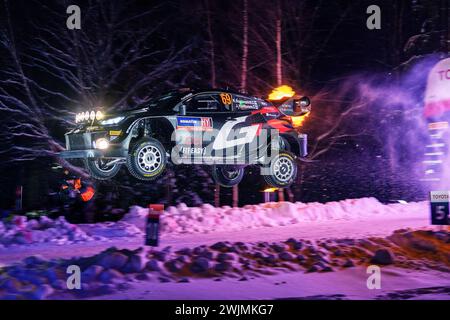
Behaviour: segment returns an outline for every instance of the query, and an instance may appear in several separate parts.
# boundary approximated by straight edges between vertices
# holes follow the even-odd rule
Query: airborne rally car
[[[65,134],[67,150],[60,153],[61,158],[72,159],[83,159],[88,170],[93,178],[103,180],[110,179],[117,174],[124,163],[130,174],[140,180],[153,181],[163,174],[168,163],[177,164],[205,164],[211,166],[213,179],[221,185],[229,187],[237,184],[242,180],[245,165],[258,165],[266,183],[270,186],[280,188],[289,186],[295,179],[297,174],[296,158],[307,156],[307,136],[296,131],[292,124],[291,117],[303,115],[310,111],[310,100],[306,97],[288,100],[277,107],[270,102],[263,99],[227,90],[198,90],[182,89],[169,92],[136,109],[117,114],[104,115],[99,111],[84,112],[76,115],[77,127]]]

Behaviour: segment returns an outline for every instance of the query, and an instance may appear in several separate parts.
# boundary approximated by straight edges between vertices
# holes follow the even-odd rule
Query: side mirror
[[[299,99],[292,98],[286,101],[281,105],[278,108],[282,114],[289,116],[300,116],[305,114],[311,111],[311,102],[309,98],[305,96]]]
[[[311,102],[309,98],[305,96],[298,100],[294,100],[295,104],[295,112],[299,112],[301,116],[302,115],[305,114],[311,111]]]
[[[179,113],[180,111],[180,115],[186,115],[186,106],[185,104],[181,104],[180,106]]]

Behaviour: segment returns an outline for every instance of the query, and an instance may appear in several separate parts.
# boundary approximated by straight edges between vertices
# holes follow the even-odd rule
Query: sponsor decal
[[[208,117],[177,117],[177,129],[194,130],[208,130],[212,129],[212,118]]]
[[[242,99],[236,98],[232,100],[234,104],[236,109],[239,110],[257,110],[259,107],[257,101],[248,99]]]
[[[449,191],[431,191],[430,194],[431,202],[448,202],[449,200]]]
[[[430,194],[431,221],[431,225],[449,225],[450,223],[449,195],[449,191],[431,191]]]
[[[120,136],[122,131],[120,130],[110,130],[109,133],[109,135],[114,136]]]
[[[98,126],[90,126],[86,128],[86,130],[87,132],[100,130],[102,128]]]
[[[182,153],[186,155],[193,155],[191,154],[198,155],[203,155],[205,152],[206,148],[204,147],[182,147],[181,150]]]

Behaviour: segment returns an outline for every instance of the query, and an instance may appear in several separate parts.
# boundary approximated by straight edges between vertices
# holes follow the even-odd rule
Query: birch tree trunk
[[[282,61],[281,46],[282,24],[282,20],[281,6],[280,1],[277,1],[276,27],[276,76],[277,86],[281,86],[282,84]]]
[[[243,45],[241,71],[241,85],[240,87],[242,91],[246,92],[247,90],[247,83],[248,61],[248,0],[244,0],[243,17]]]
[[[220,188],[221,188],[219,184],[217,184],[215,185],[214,196],[214,203],[215,207],[220,207]]]
[[[243,25],[242,44],[242,48],[241,71],[241,83],[240,87],[241,91],[246,92],[247,90],[247,84],[248,62],[248,0],[243,0]],[[234,185],[232,192],[232,207],[238,207],[239,201],[239,185]]]
[[[232,187],[232,207],[238,207],[239,201],[239,189],[238,185],[236,185]]]
[[[210,71],[211,81],[211,86],[216,89],[216,79],[215,58],[215,50],[213,34],[212,29],[211,14],[209,0],[204,1],[206,5],[207,25],[207,29],[209,48]]]
[[[210,83],[211,87],[215,88],[217,87],[216,82],[216,77],[215,54],[215,50],[214,39],[212,29],[211,13],[209,0],[205,0],[206,11],[207,23],[207,32],[209,47],[209,53],[210,75]],[[214,190],[214,203],[215,207],[220,207],[220,191],[221,189],[219,184],[216,184]]]

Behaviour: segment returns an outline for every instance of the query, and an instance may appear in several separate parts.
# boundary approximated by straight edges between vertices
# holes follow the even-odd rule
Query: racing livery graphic
[[[164,174],[167,164],[206,164],[211,166],[212,176],[218,184],[229,187],[238,184],[242,179],[246,165],[258,165],[266,183],[273,187],[280,188],[289,186],[295,180],[297,173],[296,159],[307,156],[307,134],[299,133],[293,125],[291,117],[303,115],[311,111],[311,101],[306,97],[290,99],[277,106],[263,99],[227,90],[201,90],[181,89],[168,92],[144,105],[122,113],[105,115],[100,111],[83,112],[76,115],[76,127],[66,134],[66,151],[61,152],[60,157],[68,159],[83,159],[86,167],[93,178],[103,180],[111,179],[117,174],[122,165],[126,166],[130,174],[139,180],[152,181]]]

